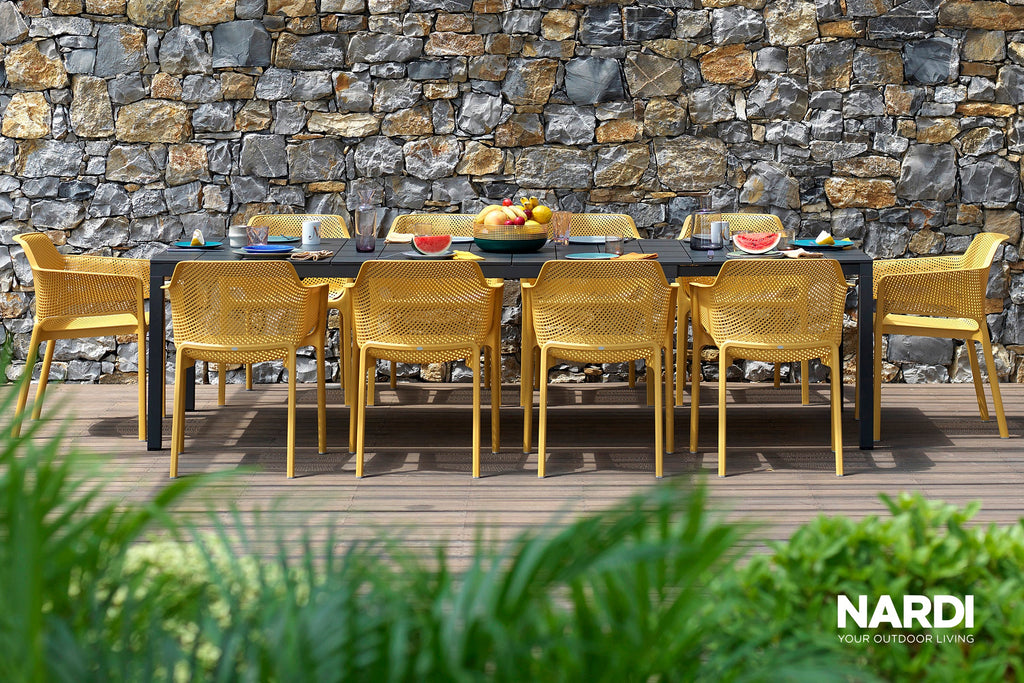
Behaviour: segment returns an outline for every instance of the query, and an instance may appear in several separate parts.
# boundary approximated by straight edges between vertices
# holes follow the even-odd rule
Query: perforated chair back
[[[567,360],[593,363],[622,362],[624,354],[611,348],[652,341],[662,342],[671,327],[672,312],[669,308],[671,290],[659,263],[652,261],[548,261],[543,267],[533,287],[529,292],[534,334],[538,344],[557,343],[557,357]],[[630,353],[630,359],[649,356]]]
[[[414,226],[421,226],[422,234],[441,235],[447,235],[469,237],[473,237],[473,214],[427,213],[401,214],[394,219],[388,233],[388,239],[397,234],[414,234]]]
[[[172,317],[175,343],[203,348],[203,358],[212,362],[251,363],[282,358],[281,350],[295,349],[325,325],[326,309],[313,295],[313,289],[303,286],[291,264],[285,261],[181,262],[176,265],[168,289],[172,302]]]
[[[831,346],[840,344],[847,287],[839,262],[831,259],[752,259],[727,261],[711,287],[698,289],[700,321],[717,346],[730,341],[736,349],[734,356],[772,362],[784,362],[827,357]],[[776,349],[776,347],[805,346],[802,351]]]
[[[780,232],[784,229],[779,217],[772,214],[739,212],[741,213],[721,213],[721,220],[729,222],[730,233],[749,233]],[[693,224],[693,214],[689,214],[684,220],[678,239],[686,239],[691,236]]]
[[[368,261],[362,265],[350,293],[353,316],[352,325],[358,347],[386,345],[394,360],[412,363],[435,363],[465,358],[464,348],[467,341],[483,346],[496,323],[496,298],[501,294],[486,282],[478,263],[465,261]],[[451,348],[461,343],[462,350]]]
[[[350,234],[343,217],[339,215],[323,214],[264,214],[254,216],[248,221],[248,225],[253,226],[265,225],[269,227],[271,235],[302,237],[302,222],[308,220],[319,220],[321,224],[321,238],[349,238]]]
[[[633,218],[628,215],[624,214],[572,213],[570,225],[570,235],[575,236],[602,235],[618,235],[628,238],[636,238],[640,237]]]

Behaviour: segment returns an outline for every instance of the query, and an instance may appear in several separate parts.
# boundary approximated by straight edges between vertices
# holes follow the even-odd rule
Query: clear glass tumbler
[[[571,218],[572,213],[568,211],[553,211],[549,222],[551,239],[557,244],[564,245],[569,244]]]
[[[373,204],[373,189],[358,190],[359,202],[355,217],[355,231],[356,251],[361,252],[374,252],[377,227],[377,211]]]

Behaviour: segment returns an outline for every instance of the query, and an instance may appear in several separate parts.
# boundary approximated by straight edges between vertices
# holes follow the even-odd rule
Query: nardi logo
[[[868,596],[863,595],[857,596],[857,605],[848,596],[840,594],[837,598],[837,628],[846,628],[848,618],[861,628],[876,628],[880,625],[886,625],[898,629],[908,629],[916,626],[922,628],[952,628],[962,626],[966,628],[974,628],[974,595],[968,595],[962,600],[958,597],[947,595],[937,595],[933,597],[922,595],[903,595],[901,609],[899,609],[891,596],[885,595],[880,596],[872,609],[868,602]]]

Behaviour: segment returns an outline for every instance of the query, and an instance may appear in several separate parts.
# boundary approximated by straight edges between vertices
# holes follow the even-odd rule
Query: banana
[[[505,214],[508,219],[514,219],[518,216],[514,210],[514,207],[509,206],[509,207],[502,206],[501,208]]]
[[[512,206],[511,209],[515,212],[516,216],[527,220],[526,210],[524,208],[517,206]]]
[[[487,215],[496,210],[501,210],[504,208],[500,205],[488,205],[477,214],[475,218],[475,222],[483,222]]]

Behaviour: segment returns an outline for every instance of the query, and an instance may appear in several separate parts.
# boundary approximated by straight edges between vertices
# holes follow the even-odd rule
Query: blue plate
[[[596,260],[611,259],[616,257],[616,254],[608,253],[573,253],[565,256],[566,259],[573,260]]]
[[[300,242],[301,237],[295,236],[273,235],[268,237],[268,243],[291,243]]]
[[[184,240],[173,243],[173,246],[179,248],[206,249],[213,249],[221,246],[223,242],[212,241],[208,241],[203,245],[192,245],[190,240]]]
[[[242,247],[242,250],[248,253],[285,253],[293,251],[294,247],[286,245],[251,245]]]
[[[853,241],[849,239],[836,239],[834,245],[821,245],[817,243],[812,239],[800,239],[792,241],[792,245],[796,247],[801,247],[810,250],[831,250],[844,249],[853,245]]]

